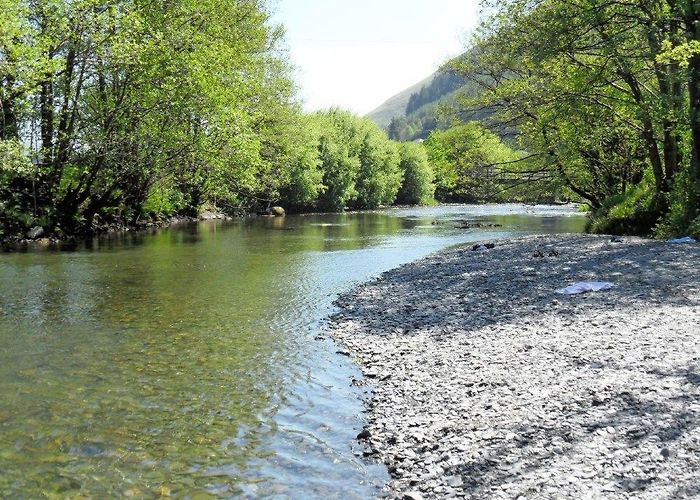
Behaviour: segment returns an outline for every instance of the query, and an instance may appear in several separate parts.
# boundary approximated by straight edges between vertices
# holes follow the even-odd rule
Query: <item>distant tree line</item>
[[[438,100],[444,96],[462,87],[465,83],[464,77],[455,72],[450,70],[446,70],[438,73],[428,85],[424,85],[418,92],[414,93],[410,96],[406,107],[405,114],[409,115],[424,105]]]
[[[387,131],[391,140],[404,141],[412,141],[420,139],[426,139],[435,130],[446,130],[457,123],[473,121],[486,121],[493,112],[490,106],[469,109],[457,106],[460,99],[481,95],[482,90],[480,86],[476,85],[465,75],[458,76],[452,71],[439,72],[430,85],[422,87],[420,92],[412,94],[404,115],[393,117],[388,126]],[[507,128],[498,132],[500,136],[512,135],[512,131]],[[456,62],[471,54],[468,52],[456,60]]]

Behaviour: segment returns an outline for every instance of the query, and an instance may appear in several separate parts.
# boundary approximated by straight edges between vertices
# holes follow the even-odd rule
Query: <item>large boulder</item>
[[[44,235],[45,232],[42,226],[37,226],[32,228],[27,232],[27,238],[30,239],[34,240],[40,238]]]
[[[273,216],[280,217],[285,216],[285,212],[284,208],[277,206],[273,207],[272,207],[270,211]]]
[[[224,219],[225,215],[221,213],[207,210],[199,214],[199,219],[205,221],[209,220],[213,220]]]

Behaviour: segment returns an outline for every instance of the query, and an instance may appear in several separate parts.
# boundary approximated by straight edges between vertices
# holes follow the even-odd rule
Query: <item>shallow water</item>
[[[362,425],[362,390],[350,383],[361,374],[330,340],[319,337],[335,296],[370,277],[453,244],[533,233],[580,232],[586,222],[570,208],[514,205],[462,206],[457,205],[332,215],[309,215],[190,224],[146,233],[98,238],[71,252],[35,252],[0,254],[0,496],[13,498],[60,497],[151,497],[167,494],[182,498],[233,497],[370,498],[388,477],[383,466],[367,463],[354,439]],[[501,227],[457,229],[462,219]]]

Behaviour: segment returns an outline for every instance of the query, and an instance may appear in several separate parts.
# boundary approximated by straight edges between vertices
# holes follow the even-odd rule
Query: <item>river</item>
[[[332,311],[336,295],[384,271],[455,244],[535,233],[581,232],[586,220],[569,207],[506,205],[451,205],[342,214],[243,219],[186,224],[144,233],[127,233],[96,238],[69,252],[42,251],[0,254],[0,496],[7,498],[66,497],[204,498],[237,497],[320,498],[371,498],[388,478],[384,466],[366,461],[355,438],[363,423],[363,403],[367,389],[350,383],[362,375],[323,333],[323,321]],[[463,219],[483,227],[461,228]]]

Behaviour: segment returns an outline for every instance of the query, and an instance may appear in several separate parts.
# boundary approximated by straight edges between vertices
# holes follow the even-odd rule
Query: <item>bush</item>
[[[321,209],[339,211],[348,206],[354,208],[373,208],[394,203],[401,184],[402,174],[399,168],[399,159],[395,145],[375,123],[368,119],[359,117],[349,112],[337,109],[333,109],[311,115],[318,133],[318,154],[323,180],[322,193],[318,201]]]
[[[675,175],[671,191],[668,196],[669,201],[668,206],[668,211],[663,217],[655,229],[655,233],[656,237],[663,239],[689,235],[700,237],[700,215],[698,207],[693,207],[691,183],[686,171]]]
[[[156,219],[165,217],[169,217],[178,213],[186,206],[185,198],[181,191],[174,188],[163,183],[157,183],[150,191],[141,211],[148,218],[152,218]]]
[[[594,212],[588,228],[590,232],[598,234],[633,235],[652,236],[660,216],[664,211],[665,201],[660,197],[656,195],[653,176],[648,171],[641,183],[628,189],[625,193],[607,198],[602,207]]]
[[[38,172],[29,160],[27,155],[19,141],[9,140],[0,140],[0,236],[9,234],[16,231],[23,231],[35,223],[33,194],[35,187],[34,180]]]
[[[360,168],[356,184],[358,195],[354,207],[359,208],[372,209],[384,205],[393,204],[401,185],[402,179],[402,173],[399,167],[399,159],[396,146],[389,140],[385,133],[372,123],[363,123],[364,133],[359,152]]]
[[[435,191],[435,185],[433,184],[434,174],[428,160],[427,152],[423,146],[415,143],[403,143],[399,145],[399,155],[400,161],[399,166],[403,173],[403,182],[397,198],[398,202],[404,204],[414,204],[419,205],[432,203]]]

